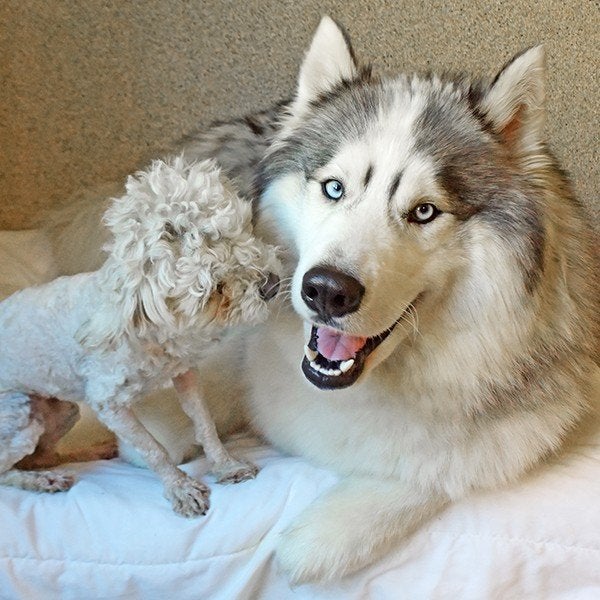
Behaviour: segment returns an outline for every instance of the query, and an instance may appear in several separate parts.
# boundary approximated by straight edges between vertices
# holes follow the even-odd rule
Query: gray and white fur
[[[514,481],[556,451],[592,408],[600,326],[598,247],[585,211],[547,146],[544,129],[546,91],[544,49],[537,46],[513,58],[492,80],[430,75],[377,76],[358,66],[346,37],[332,19],[323,18],[301,67],[296,95],[290,102],[261,115],[220,125],[185,141],[185,153],[194,158],[214,157],[244,191],[254,190],[257,231],[289,252],[290,289],[272,318],[247,339],[249,349],[246,366],[248,405],[254,425],[276,446],[338,471],[343,477],[339,484],[300,515],[281,537],[276,558],[294,582],[336,579],[370,564],[453,501],[475,490],[495,488]],[[164,422],[165,445],[177,443]]]

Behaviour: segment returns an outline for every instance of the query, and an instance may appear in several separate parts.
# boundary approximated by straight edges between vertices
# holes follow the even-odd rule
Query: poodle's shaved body
[[[189,164],[180,156],[168,162],[155,161],[148,170],[128,179],[126,195],[114,201],[103,218],[113,236],[105,263],[97,271],[59,278],[44,285],[19,291],[0,304],[0,468],[0,483],[44,491],[56,491],[69,488],[73,481],[67,474],[21,470],[14,465],[33,453],[49,422],[36,399],[59,398],[64,401],[86,401],[111,430],[137,450],[147,464],[159,474],[175,510],[187,517],[207,511],[209,489],[174,466],[163,449],[138,420],[130,407],[142,396],[173,381],[185,411],[194,422],[196,434],[221,481],[239,481],[255,475],[255,466],[233,460],[222,447],[200,393],[193,368],[230,325],[261,322],[267,316],[266,299],[272,297],[279,267],[274,248],[261,243],[252,233],[251,208],[233,192],[210,161]]]

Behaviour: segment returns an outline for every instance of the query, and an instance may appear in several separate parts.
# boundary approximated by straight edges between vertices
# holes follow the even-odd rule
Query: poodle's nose
[[[321,318],[326,319],[333,317],[341,317],[358,309],[366,289],[356,278],[327,266],[317,266],[306,272],[303,278],[301,296],[308,307],[316,312]]]
[[[260,290],[260,294],[262,298],[266,301],[270,300],[276,295],[279,290],[280,282],[279,276],[274,273],[270,272],[265,283],[261,286]]]

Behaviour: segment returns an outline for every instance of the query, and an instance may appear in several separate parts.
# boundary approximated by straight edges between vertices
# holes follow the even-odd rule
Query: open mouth
[[[336,330],[321,326],[313,325],[309,342],[305,348],[305,354],[302,364],[302,369],[306,378],[318,388],[328,390],[345,388],[354,384],[362,372],[367,358],[390,334],[398,322],[397,320],[390,328],[373,337],[362,337],[346,335]]]

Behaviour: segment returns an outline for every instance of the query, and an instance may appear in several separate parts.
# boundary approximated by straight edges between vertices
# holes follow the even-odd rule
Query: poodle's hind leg
[[[73,402],[65,401],[52,397],[31,396],[32,413],[43,422],[44,430],[39,438],[35,451],[20,461],[17,466],[20,469],[46,469],[69,461],[66,457],[59,455],[56,449],[58,442],[69,432],[79,419],[80,415],[78,405]]]
[[[32,401],[33,408],[43,419],[45,429],[38,442],[35,452],[31,455],[24,458],[16,467],[24,469],[45,469],[70,462],[84,462],[115,458],[117,454],[117,445],[114,439],[105,441],[92,445],[81,444],[81,446],[65,451],[57,451],[58,444],[69,432],[80,419],[80,410],[77,403],[58,399],[53,397],[43,398],[33,396]]]
[[[226,450],[218,436],[215,425],[207,406],[199,391],[196,370],[190,370],[174,378],[173,382],[183,409],[193,421],[197,442],[201,444],[208,460],[211,465],[211,471],[216,476],[219,483],[236,483],[256,477],[258,470],[257,466],[249,462],[241,461],[235,458]]]
[[[37,397],[31,398],[24,394],[8,392],[0,394],[0,485],[7,485],[29,490],[49,492],[63,491],[70,488],[73,484],[74,480],[72,476],[61,472],[23,470],[14,466],[20,466],[20,461],[33,454],[45,430],[45,421],[39,409]]]

